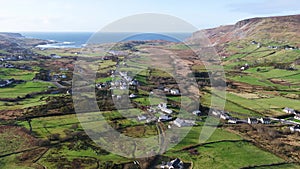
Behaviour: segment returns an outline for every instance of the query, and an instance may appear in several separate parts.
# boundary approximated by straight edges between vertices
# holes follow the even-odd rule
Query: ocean
[[[82,32],[21,32],[22,35],[28,38],[32,38],[48,40],[55,42],[55,43],[43,45],[39,45],[38,47],[45,48],[78,48],[83,47],[87,44],[95,43],[99,44],[106,43],[112,43],[124,41],[139,40],[145,41],[146,40],[163,40],[173,42],[179,42],[184,40],[191,36],[191,33],[104,33]]]

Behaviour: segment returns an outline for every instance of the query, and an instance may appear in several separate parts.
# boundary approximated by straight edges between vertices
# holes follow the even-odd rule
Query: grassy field
[[[38,162],[43,165],[49,168],[57,168],[59,164],[63,165],[64,164],[69,165],[72,161],[77,159],[96,159],[102,163],[108,162],[112,162],[116,164],[127,162],[130,160],[117,155],[106,153],[100,155],[99,152],[95,151],[93,147],[97,145],[88,146],[83,140],[79,140],[70,142],[62,143],[57,146],[51,147],[43,156]],[[59,138],[63,138],[67,136],[67,131],[82,131],[81,125],[80,125],[76,115],[66,115],[62,116],[50,117],[39,118],[33,119],[31,123],[33,128],[33,132],[36,137],[45,139],[46,138],[53,134],[59,134]],[[121,117],[117,112],[102,112],[105,117],[109,120]],[[98,119],[91,119],[89,115],[94,115],[92,113],[88,115],[82,122],[92,126],[99,122]],[[27,122],[20,122],[19,125],[24,127],[29,128],[29,127]],[[89,163],[85,168],[95,168],[96,164]],[[136,122],[130,122],[127,120],[127,125],[136,125]],[[117,121],[125,126],[126,125],[124,120]],[[61,162],[55,163],[50,160],[57,160]],[[133,113],[132,115],[138,113],[134,111],[129,111]],[[71,126],[78,126],[77,128]],[[154,134],[149,132],[148,132],[148,134]],[[82,162],[84,166],[84,160]],[[9,161],[5,162],[9,164]],[[11,162],[14,163],[13,159]]]
[[[281,110],[285,107],[289,107],[293,108],[297,110],[300,109],[300,101],[298,100],[286,98],[285,97],[269,95],[267,98],[261,98],[249,99],[235,95],[237,94],[227,92],[226,97],[225,110],[242,114],[246,116],[256,116],[258,117],[264,115],[281,115],[285,113]],[[211,104],[211,96],[210,94],[206,94],[201,98],[201,102],[203,105],[210,106]],[[220,103],[224,102],[224,98],[214,97],[216,103],[220,102]]]
[[[288,89],[287,86],[280,85],[271,83],[268,79],[275,78],[286,79],[293,84],[291,87],[295,87],[299,89],[299,84],[295,84],[298,80],[297,75],[300,71],[299,70],[295,71],[290,71],[278,69],[274,69],[273,67],[265,66],[266,67],[259,66],[251,67],[253,65],[266,65],[269,63],[291,63],[295,60],[299,58],[299,50],[286,50],[282,49],[278,50],[273,50],[266,47],[257,48],[257,45],[250,45],[249,42],[235,42],[237,43],[232,43],[227,47],[227,51],[233,53],[233,55],[223,60],[224,61],[223,65],[226,70],[232,70],[235,66],[240,67],[246,63],[250,65],[251,68],[243,72],[248,74],[247,75],[243,74],[235,76],[229,74],[228,78],[235,81],[247,83],[252,85],[267,86],[275,86],[281,89]],[[258,68],[264,71],[257,71]]]
[[[41,92],[47,90],[49,86],[54,86],[53,84],[48,82],[34,81],[29,81],[23,83],[10,86],[4,88],[0,88],[0,97],[3,98],[12,98],[23,97],[28,94],[35,92]]]
[[[50,96],[62,96],[59,94],[50,94],[48,95],[43,95],[33,96],[35,97],[25,99],[21,101],[10,103],[2,101],[0,101],[0,110],[10,110],[21,109],[25,109],[27,108],[36,106],[46,104],[46,103],[45,99]]]
[[[218,106],[221,105],[222,105],[224,101],[225,101],[225,110],[231,112],[236,112],[242,114],[240,115],[236,115],[234,114],[232,115],[241,118],[243,118],[251,116],[260,116],[256,112],[248,109],[242,106],[235,103],[231,102],[228,100],[226,100],[226,101],[222,98],[218,97],[214,97],[215,100],[214,101],[216,105],[213,105],[215,109],[216,108],[221,109],[223,108]],[[209,94],[205,94],[205,95],[201,97],[201,104],[205,106],[210,107],[211,105],[211,95]]]
[[[199,142],[199,134],[201,130],[201,127],[193,127],[189,134],[176,146],[166,153],[167,156],[174,158],[178,157],[187,162],[193,162],[193,169],[208,168],[239,168],[248,166],[269,164],[282,162],[285,161],[272,154],[259,149],[250,143],[243,140],[240,136],[230,133],[223,129],[216,129],[212,136],[205,143],[200,145],[195,148],[199,154],[194,156],[187,151],[180,150],[188,146],[197,145]],[[291,165],[292,168],[296,166]]]
[[[298,82],[299,76],[299,71],[291,71],[276,69],[259,67],[255,68],[252,68],[244,72],[248,74],[242,74],[234,76],[228,74],[228,78],[234,81],[246,83],[252,85],[254,85],[266,87],[272,86],[282,90],[290,90],[290,88],[295,89],[299,89],[300,86]],[[269,80],[272,79],[281,79],[286,80],[286,81],[291,83],[290,87],[286,85],[286,86],[278,84],[273,83]],[[256,71],[258,68],[264,70],[258,72]]]
[[[72,125],[77,124],[78,126],[79,122],[76,116],[77,115],[64,115],[66,116],[48,117],[40,118],[36,118],[31,121],[32,129],[32,130],[37,137],[42,138],[48,138],[46,137],[52,134],[59,134],[63,137],[66,136],[65,130],[70,129]],[[26,122],[20,122],[19,125],[23,126],[29,129],[28,123]],[[80,131],[80,127],[79,125],[79,129]]]
[[[11,156],[0,158],[0,168],[3,169],[35,169],[32,167],[28,167],[21,164],[17,164],[16,161],[16,160],[18,156],[19,155],[11,155]]]
[[[131,161],[127,159],[110,153],[104,155],[104,154],[100,155],[87,145],[83,145],[83,143],[78,142],[74,144],[76,145],[71,145],[68,143],[62,144],[62,145],[58,147],[54,147],[47,151],[47,152],[38,162],[44,166],[47,166],[47,168],[62,168],[70,166],[71,163],[75,160],[82,159],[80,165],[85,168],[96,168],[97,166],[96,161],[99,161],[101,168],[101,166],[105,167],[105,163],[109,163],[118,164],[123,163]],[[53,163],[52,160],[58,161],[57,163]],[[80,146],[85,146],[85,148],[80,148]]]
[[[160,128],[155,125],[142,123],[135,118],[144,112],[134,109],[119,111],[107,111],[99,112],[104,118],[93,113],[87,113],[80,123],[76,114],[35,118],[31,119],[32,131],[32,139],[50,142],[42,149],[46,149],[45,154],[39,151],[40,157],[35,163],[50,168],[75,168],[78,164],[82,168],[104,168],[108,163],[117,164],[132,162],[132,160],[107,152],[99,147],[91,140],[84,135],[83,128],[90,127],[93,132],[102,129],[107,129],[109,125],[129,137],[150,137],[160,132]],[[232,81],[246,83],[250,85],[275,88],[281,91],[254,91],[250,95],[233,89],[226,93],[226,100],[218,95],[214,98],[215,108],[219,108],[225,102],[225,110],[233,113],[231,115],[243,119],[250,117],[270,116],[285,114],[281,108],[290,107],[300,111],[300,100],[284,97],[300,94],[299,86],[300,71],[291,71],[276,69],[271,66],[260,66],[267,63],[273,63],[291,62],[299,57],[299,51],[293,51],[279,50],[275,51],[265,47],[257,48],[257,45],[250,45],[246,41],[229,44],[227,49],[233,56],[223,59],[225,70],[230,71],[226,77]],[[268,168],[281,169],[286,168],[291,169],[300,167],[292,164],[286,164],[270,167],[263,166],[286,161],[255,146],[251,141],[246,140],[239,135],[232,133],[224,128],[210,128],[215,132],[206,140],[200,143],[200,135],[204,123],[197,121],[198,126],[193,126],[183,140],[162,155],[172,158],[179,158],[185,162],[192,163],[193,169],[208,168],[237,168],[253,166],[252,168]],[[155,83],[149,84],[150,76],[155,79],[172,77],[166,71],[172,72],[174,67],[164,67],[169,59],[162,59],[165,63],[156,63],[161,67],[149,70],[153,58],[142,55],[126,59],[122,57],[127,63],[123,65],[121,60],[119,67],[111,60],[101,60],[95,61],[91,68],[97,70],[101,73],[108,73],[112,70],[116,69],[130,73],[140,73],[134,77],[142,86],[147,85],[152,88]],[[0,68],[0,79],[7,79],[12,78],[26,81],[26,82],[0,89],[0,98],[13,98],[22,97],[28,94],[47,90],[52,83],[32,80],[37,70],[36,68],[32,71],[26,71],[15,69],[8,69]],[[0,134],[0,154],[12,152],[34,147],[33,142],[29,136],[25,137],[17,131],[11,130],[3,130]],[[6,102],[0,102],[0,110],[22,109],[47,103],[46,98],[51,95],[39,95],[21,101],[12,103]],[[0,168],[35,168],[25,166],[28,164],[20,160],[26,152],[15,155],[11,155],[0,159]],[[130,100],[142,106],[156,105],[167,100],[149,96],[149,92],[139,89],[138,97]],[[35,52],[48,57],[52,52],[62,56],[79,56],[73,53],[78,49],[51,49],[42,51],[37,49]],[[207,72],[211,69],[219,69],[220,65],[208,67],[201,65],[193,65],[192,70],[200,72]],[[203,106],[210,107],[212,95],[208,92],[202,96],[200,101]],[[260,65],[259,67],[254,67],[242,72],[237,71],[238,67],[246,63]],[[169,96],[165,98],[177,102],[190,102],[188,97]],[[184,44],[166,46],[173,51],[188,49]],[[270,79],[281,79],[291,83],[291,87],[286,85],[272,83]],[[28,121],[18,121],[16,125],[28,129],[30,128]],[[96,83],[113,80],[110,76],[96,79]],[[94,51],[89,57],[104,55],[104,53]],[[122,90],[114,90],[114,94],[122,94]],[[157,145],[149,145],[145,150],[151,149]],[[187,131],[189,128],[182,127],[181,132]],[[166,128],[169,123],[160,124]],[[33,159],[28,159],[28,163],[32,163]],[[113,145],[118,149],[121,145]],[[163,68],[168,69],[163,72]],[[177,112],[179,110],[171,109]],[[54,135],[58,137],[53,139]],[[206,117],[198,117],[201,119]],[[67,58],[55,60],[62,60]]]
[[[184,160],[193,162],[194,169],[207,168],[235,168],[246,167],[252,165],[257,165],[270,164],[274,163],[283,162],[283,160],[270,153],[262,151],[249,143],[242,141],[235,142],[225,141],[218,142],[209,144],[195,148],[201,155],[191,155],[187,152],[174,153],[170,153],[170,156],[174,157],[178,157]]]
[[[190,146],[199,144],[199,135],[202,128],[200,125],[192,128],[185,138],[177,145],[164,154],[165,155],[174,158],[178,157],[187,162],[193,162],[194,169],[201,168],[225,168],[235,168],[244,167],[252,165],[260,165],[283,162],[283,160],[267,152],[261,150],[250,143],[243,140],[240,136],[231,133],[223,129],[216,129],[212,136],[204,143],[196,148],[200,155],[190,155],[188,151],[183,151],[182,149]],[[127,162],[131,160],[112,154],[105,154],[99,155],[95,150],[88,146],[80,147],[84,144],[80,141],[72,143],[64,143],[51,148],[43,156],[39,161],[41,164],[51,168],[57,166],[57,164],[51,162],[51,159],[56,159],[60,158],[64,161],[70,163],[75,159],[81,158],[94,159],[105,162],[110,161],[116,164]],[[66,115],[59,117],[52,117],[33,119],[32,121],[33,131],[38,137],[45,138],[51,134],[58,133],[62,137],[66,136],[65,131],[70,129],[74,124],[79,124],[76,115]],[[19,124],[28,128],[27,122],[23,122]],[[109,119],[118,118],[118,114],[109,117]],[[95,163],[90,162],[89,166],[95,166]],[[75,144],[78,149],[71,148]],[[76,131],[81,130],[80,124]],[[109,112],[103,112],[109,116]],[[291,168],[295,166],[290,165]]]
[[[9,79],[14,78],[16,80],[21,80],[28,81],[33,79],[34,77],[36,72],[33,71],[23,70],[12,68],[0,68],[0,79]]]

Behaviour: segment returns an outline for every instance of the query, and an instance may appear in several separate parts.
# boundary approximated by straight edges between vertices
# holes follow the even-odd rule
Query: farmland
[[[0,50],[1,63],[0,76],[3,85],[0,89],[0,162],[0,168],[155,168],[164,162],[179,158],[186,165],[193,169],[208,168],[291,168],[299,168],[299,133],[293,132],[289,129],[299,123],[294,116],[283,111],[286,107],[296,112],[300,111],[299,54],[299,47],[293,47],[294,44],[285,42],[278,43],[270,40],[249,38],[226,41],[221,44],[216,43],[216,50],[222,57],[217,56],[202,61],[200,55],[206,51],[201,48],[193,51],[185,44],[158,40],[152,41],[131,41],[112,44],[92,44],[83,48],[49,49],[33,48],[20,50],[26,57],[19,53],[11,56],[4,50]],[[143,139],[151,139],[151,144],[139,147],[138,142]],[[114,150],[122,152],[122,156],[103,146],[106,142]],[[124,137],[129,140],[118,143]],[[172,137],[167,137],[169,129]],[[161,152],[156,155],[156,148]],[[163,151],[169,145],[170,149]],[[145,155],[150,157],[138,158]],[[78,77],[74,82],[73,77]],[[133,143],[131,138],[136,138]]]

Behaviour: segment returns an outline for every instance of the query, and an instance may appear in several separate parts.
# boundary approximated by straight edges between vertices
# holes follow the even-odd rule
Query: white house
[[[299,120],[300,120],[300,114],[296,114],[294,117],[294,119]]]
[[[7,80],[0,80],[0,87],[4,87],[9,85],[13,83],[14,81],[14,79],[11,79]]]
[[[159,104],[158,107],[159,109],[163,108],[167,108],[167,104],[163,102]]]
[[[170,92],[170,89],[168,88],[164,88],[164,92]]]
[[[67,76],[63,74],[64,75],[61,75],[62,80],[63,79],[67,78]]]
[[[295,114],[296,113],[294,109],[287,107],[286,107],[282,110],[285,112],[289,114]]]
[[[263,124],[270,124],[271,123],[271,119],[269,118],[261,117],[263,118],[259,118],[258,121]]]
[[[258,124],[258,122],[257,118],[248,118],[248,124]]]
[[[219,117],[221,113],[219,110],[214,110],[216,109],[212,110],[212,115]]]
[[[202,115],[201,114],[201,111],[200,110],[196,110],[191,113],[198,116]]]
[[[134,94],[131,94],[130,93],[129,98],[135,98],[138,97]]]
[[[62,58],[62,57],[58,55],[54,55],[50,57],[54,59],[58,59]]]
[[[127,88],[127,86],[125,85],[121,85],[120,88],[120,90],[126,90]]]
[[[298,125],[290,127],[290,131],[293,132],[300,132],[300,125],[298,123]]]
[[[186,120],[178,118],[177,119],[173,121],[173,124],[177,126],[178,127],[191,126],[195,125],[195,122],[192,120]]]
[[[220,118],[224,120],[228,120],[230,117],[231,116],[227,113],[221,113]]]
[[[137,117],[139,121],[142,121],[147,119],[147,117],[143,115],[141,115]]]
[[[179,95],[180,93],[178,89],[171,89],[170,92],[172,95]]]
[[[161,111],[168,114],[172,114],[174,112],[170,109],[166,108],[161,108]]]
[[[70,69],[61,67],[59,70],[62,71],[68,71]]]
[[[238,119],[236,118],[229,118],[228,121],[228,123],[233,124],[237,124],[238,123]]]
[[[167,108],[167,104],[162,102],[163,103],[161,103],[157,106],[158,108],[159,109],[163,112],[168,114],[172,114],[174,112],[172,110]]]
[[[253,45],[257,45],[259,43],[253,40],[251,43]]]
[[[172,120],[172,117],[168,115],[163,115],[159,117],[158,122],[160,122]]]

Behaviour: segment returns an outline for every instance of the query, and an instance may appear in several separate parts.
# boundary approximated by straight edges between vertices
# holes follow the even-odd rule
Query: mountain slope
[[[251,41],[253,40],[267,44],[277,43],[278,44],[282,44],[286,45],[286,44],[295,46],[300,47],[300,15],[292,15],[288,16],[269,17],[261,18],[257,18],[247,19],[240,21],[233,25],[222,26],[215,28],[210,29],[202,30],[195,32],[190,40],[198,36],[202,33],[206,34],[210,41],[212,45],[217,47],[218,51],[223,49],[223,44],[239,41],[245,41],[243,40]]]

